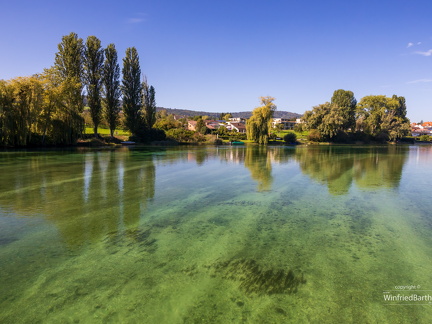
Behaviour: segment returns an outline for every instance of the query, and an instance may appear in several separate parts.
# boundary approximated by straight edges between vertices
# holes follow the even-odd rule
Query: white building
[[[297,121],[292,121],[287,118],[273,118],[272,125],[273,128],[276,128],[278,124],[282,124],[284,130],[290,130],[294,129],[295,124],[296,126]]]

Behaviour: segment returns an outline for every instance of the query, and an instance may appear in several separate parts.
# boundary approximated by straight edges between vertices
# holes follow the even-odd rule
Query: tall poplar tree
[[[335,90],[331,99],[332,109],[336,111],[336,114],[342,118],[342,123],[340,131],[354,130],[356,121],[355,117],[357,101],[354,96],[354,92],[341,89]]]
[[[145,80],[142,84],[142,91],[143,117],[145,125],[148,129],[152,128],[156,121],[156,109],[155,94],[155,90],[153,86],[149,86],[147,82],[147,80]]]
[[[135,47],[126,49],[126,55],[123,59],[123,67],[122,72],[123,76],[121,89],[123,96],[123,109],[126,119],[126,125],[133,135],[137,134],[142,123],[141,112],[140,114],[141,104],[141,93],[142,85],[140,81],[141,73],[138,53]]]
[[[120,109],[119,105],[120,101],[119,99],[121,94],[120,87],[120,68],[118,63],[117,52],[114,44],[109,44],[105,50],[105,57],[103,77],[104,93],[104,99],[103,99],[105,110],[105,118],[108,123],[110,130],[111,137],[114,137],[114,132],[118,124],[119,115]]]
[[[89,36],[87,39],[84,51],[84,77],[87,89],[87,100],[94,127],[94,133],[97,137],[97,132],[102,116],[102,109],[101,98],[103,69],[104,51],[101,46],[100,40],[94,36]]]
[[[64,110],[64,118],[62,121],[65,133],[67,133],[64,144],[70,144],[75,142],[82,133],[84,126],[84,121],[81,115],[83,111],[83,99],[82,95],[83,85],[83,41],[77,34],[72,32],[68,35],[62,37],[62,42],[58,46],[58,51],[55,56],[55,60],[54,69],[58,75],[63,89],[62,99]]]

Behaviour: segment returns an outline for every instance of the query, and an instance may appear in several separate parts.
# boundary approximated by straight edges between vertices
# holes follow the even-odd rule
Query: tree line
[[[383,95],[372,95],[364,97],[358,103],[352,91],[339,89],[334,91],[331,101],[314,107],[311,111],[306,111],[303,117],[304,124],[303,127],[310,132],[309,139],[316,141],[338,141],[343,142],[355,140],[367,141],[371,140],[378,141],[395,141],[409,134],[410,128],[410,122],[406,116],[407,112],[405,97],[394,95],[390,98]]]
[[[155,89],[147,83],[146,77],[142,79],[138,53],[135,47],[127,48],[120,76],[117,51],[114,44],[109,44],[106,48],[102,48],[100,39],[90,35],[85,42],[75,32],[62,37],[62,41],[58,45],[58,51],[55,55],[54,65],[41,73],[28,77],[20,77],[9,80],[0,80],[0,146],[16,146],[58,144],[70,145],[75,143],[82,136],[84,129],[84,95],[86,98],[94,128],[95,136],[102,120],[107,122],[112,138],[115,130],[119,125],[119,118],[122,107],[126,126],[134,136],[144,140],[148,137],[164,137],[164,133],[152,129],[156,119]],[[121,98],[124,104],[121,108]]]
[[[380,142],[389,141],[395,141],[409,134],[410,130],[410,122],[406,116],[407,112],[405,97],[394,95],[390,98],[383,95],[372,95],[364,97],[358,103],[352,91],[341,89],[334,91],[331,101],[314,107],[310,110],[305,112],[302,118],[303,123],[296,126],[295,131],[309,130],[309,140],[314,141],[344,142],[361,141],[376,141]],[[272,118],[276,109],[273,97],[261,97],[261,106],[254,109],[251,118],[247,120],[246,127],[248,139],[260,144],[268,144]],[[287,142],[292,141],[287,138]]]

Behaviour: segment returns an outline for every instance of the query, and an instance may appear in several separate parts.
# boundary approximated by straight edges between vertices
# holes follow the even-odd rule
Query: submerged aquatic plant
[[[302,273],[296,275],[293,270],[277,269],[268,269],[261,267],[254,259],[232,259],[227,261],[214,264],[212,267],[214,270],[216,275],[220,275],[225,279],[235,280],[239,282],[239,288],[249,294],[267,295],[276,294],[288,294],[297,293],[299,285],[307,283]]]

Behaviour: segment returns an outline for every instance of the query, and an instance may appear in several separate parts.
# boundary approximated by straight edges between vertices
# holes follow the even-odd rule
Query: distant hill
[[[157,111],[166,110],[168,114],[172,114],[177,115],[184,117],[191,117],[199,115],[204,116],[208,116],[216,118],[219,118],[220,113],[209,112],[201,111],[196,111],[183,109],[167,108],[161,107],[157,107]],[[286,111],[280,111],[276,110],[274,114],[274,118],[299,118],[303,115],[300,114]],[[234,118],[250,118],[252,114],[252,111],[246,111],[244,112],[230,112]]]

